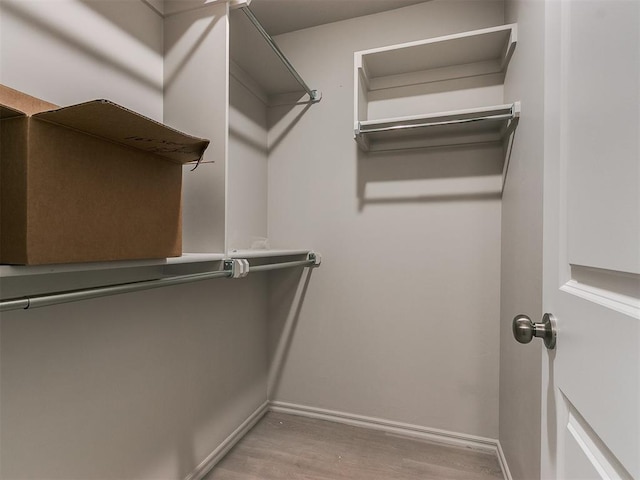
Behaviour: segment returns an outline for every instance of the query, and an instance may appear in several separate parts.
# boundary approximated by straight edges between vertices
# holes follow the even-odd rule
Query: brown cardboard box
[[[43,264],[171,257],[181,255],[181,202],[182,164],[199,160],[210,141],[186,135],[106,100],[99,100],[53,110],[53,105],[0,85],[0,264]]]

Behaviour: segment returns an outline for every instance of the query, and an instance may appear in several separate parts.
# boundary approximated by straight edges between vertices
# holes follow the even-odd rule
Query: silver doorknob
[[[543,339],[545,346],[549,349],[554,349],[556,344],[556,318],[551,314],[545,313],[541,323],[534,323],[528,316],[521,314],[514,317],[512,326],[515,339],[519,342],[524,344],[530,342],[533,337],[538,337]]]

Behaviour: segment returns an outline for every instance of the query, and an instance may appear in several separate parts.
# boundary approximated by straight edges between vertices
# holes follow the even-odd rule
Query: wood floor
[[[333,480],[343,479],[354,480],[387,480],[468,479],[487,480],[504,479],[496,455],[460,447],[454,447],[388,434],[378,431],[339,424],[332,422],[270,412],[249,432],[203,480]]]

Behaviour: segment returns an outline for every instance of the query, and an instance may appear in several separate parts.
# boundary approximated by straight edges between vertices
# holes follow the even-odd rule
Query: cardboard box
[[[53,105],[0,85],[0,264],[42,264],[158,258],[180,256],[182,252],[181,211],[182,164],[200,160],[210,141],[184,134],[106,100],[99,100],[52,110]]]

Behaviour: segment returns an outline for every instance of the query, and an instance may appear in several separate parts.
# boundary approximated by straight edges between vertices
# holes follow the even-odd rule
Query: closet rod
[[[302,266],[313,266],[317,264],[314,258],[309,260],[297,261],[263,265],[251,266],[249,268],[249,272],[253,272],[266,271],[280,269]]]
[[[234,273],[230,270],[226,270],[197,274],[185,275],[123,284],[69,291],[58,292],[44,295],[31,296],[18,299],[4,300],[0,301],[0,312],[12,310],[36,308],[77,301],[145,290],[223,277],[231,277]]]
[[[310,88],[302,78],[269,34],[264,28],[259,21],[247,6],[241,7],[240,8],[245,14],[278,57],[296,80],[308,94],[312,103],[319,102],[321,98],[318,91]]]
[[[178,276],[128,283],[69,291],[57,292],[53,293],[6,300],[0,300],[0,312],[23,309],[30,309],[83,300],[127,293],[212,279],[226,277],[242,278],[250,272],[254,272],[297,267],[313,267],[319,265],[319,257],[314,253],[309,253],[309,260],[277,263],[255,266],[250,266],[246,271],[236,272],[235,264],[238,260],[225,260],[225,270]]]
[[[473,118],[446,121],[432,122],[428,122],[416,124],[407,124],[395,125],[387,127],[368,128],[359,124],[359,133],[375,133],[398,130],[417,128],[438,126],[455,125],[483,121],[499,121],[513,119],[514,117],[513,113],[496,115]]]

